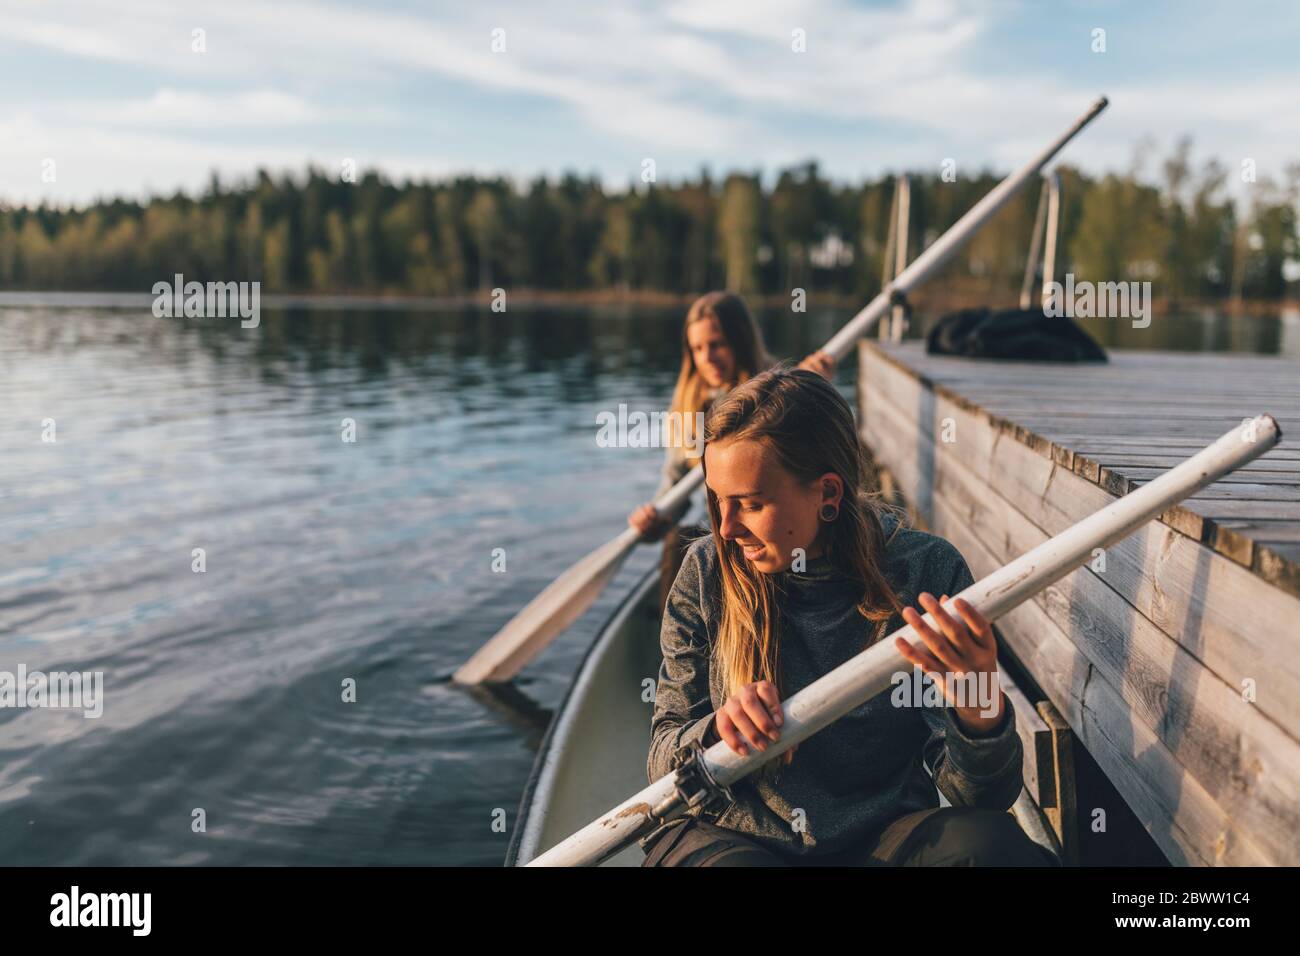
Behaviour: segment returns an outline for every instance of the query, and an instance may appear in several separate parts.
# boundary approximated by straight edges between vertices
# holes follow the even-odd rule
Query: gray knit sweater
[[[734,804],[702,818],[787,855],[806,857],[839,852],[904,814],[937,806],[936,783],[952,805],[1008,809],[1021,788],[1023,753],[1010,700],[1004,698],[1005,719],[997,733],[976,738],[959,729],[952,707],[894,707],[891,687],[800,744],[789,766],[781,767],[775,781],[759,770],[733,785]],[[692,738],[703,741],[722,702],[721,675],[709,663],[720,617],[718,556],[712,534],[691,544],[670,594],[661,629],[662,660],[656,694],[647,771],[651,783],[669,772],[673,752]],[[862,649],[878,627],[855,610],[862,589],[835,571],[825,557],[807,560],[806,571],[781,573],[778,591],[782,615],[781,650],[785,700]],[[974,581],[963,557],[946,539],[900,527],[887,515],[885,573],[905,605],[915,606],[920,592],[955,595]],[[905,625],[899,615],[887,622],[885,635]],[[934,774],[933,781],[922,765],[923,758]]]

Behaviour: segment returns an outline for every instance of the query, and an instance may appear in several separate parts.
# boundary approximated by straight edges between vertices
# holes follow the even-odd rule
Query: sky
[[[958,173],[1018,167],[1104,93],[1112,106],[1062,157],[1092,173],[1129,171],[1144,141],[1151,147],[1141,171],[1150,179],[1180,136],[1192,136],[1194,164],[1214,156],[1235,172],[1245,158],[1276,179],[1300,151],[1300,1],[1072,2],[1068,0],[793,0],[637,0],[494,2],[271,0],[0,0],[0,202],[79,204],[110,196],[141,197],[202,188],[215,170],[227,181],[261,169],[302,172],[310,162],[335,175],[348,159],[397,179],[502,174],[523,182],[568,171],[597,176],[614,189],[639,179],[647,158],[661,183],[709,171],[774,171],[812,158],[835,180],[852,182],[893,170],[938,171],[948,158]]]

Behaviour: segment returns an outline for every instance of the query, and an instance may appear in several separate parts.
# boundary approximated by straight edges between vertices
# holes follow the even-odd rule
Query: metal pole
[[[1054,280],[1059,219],[1060,191],[1060,176],[1054,171],[1048,179],[1048,202],[1043,271],[1043,300],[1046,301],[1048,284]]]
[[[897,274],[895,267],[895,252],[897,239],[898,219],[898,212],[901,193],[901,185],[902,173],[896,181],[891,200],[885,250],[883,255],[881,288],[886,289]],[[879,328],[879,339],[883,342],[888,341],[889,335],[889,323],[881,322]]]
[[[1019,309],[1028,310],[1032,300],[1032,291],[1042,247],[1042,235],[1046,214],[1048,183],[1044,179],[1036,209],[1034,224],[1031,235],[1031,245],[1028,257],[1019,300]]]
[[[898,181],[898,202],[897,241],[895,249],[894,278],[902,273],[907,264],[910,215],[910,177],[904,173]],[[890,335],[890,341],[896,342],[900,341],[904,332],[905,311],[901,305],[895,305],[892,311]]]

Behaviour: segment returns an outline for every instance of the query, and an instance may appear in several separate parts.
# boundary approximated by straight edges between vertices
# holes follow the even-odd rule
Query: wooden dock
[[[1282,426],[1283,442],[1258,460],[1188,500],[998,622],[1006,647],[1097,762],[1169,860],[1176,865],[1300,865],[1300,366],[1286,359],[1216,354],[1113,352],[1107,366],[981,361],[926,355],[922,343],[887,345],[865,340],[860,346],[859,425],[887,485],[899,492],[920,524],[960,548],[976,577],[983,576],[1192,454],[1250,416],[1270,412]],[[1084,834],[1101,808],[1077,807]],[[1027,779],[1051,770],[1027,766]]]

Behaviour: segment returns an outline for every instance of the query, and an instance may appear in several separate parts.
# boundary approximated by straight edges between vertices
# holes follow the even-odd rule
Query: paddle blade
[[[539,654],[593,603],[614,576],[639,539],[639,533],[629,528],[617,537],[589,554],[566,571],[530,602],[453,675],[454,681],[464,684],[507,681],[513,677]]]

